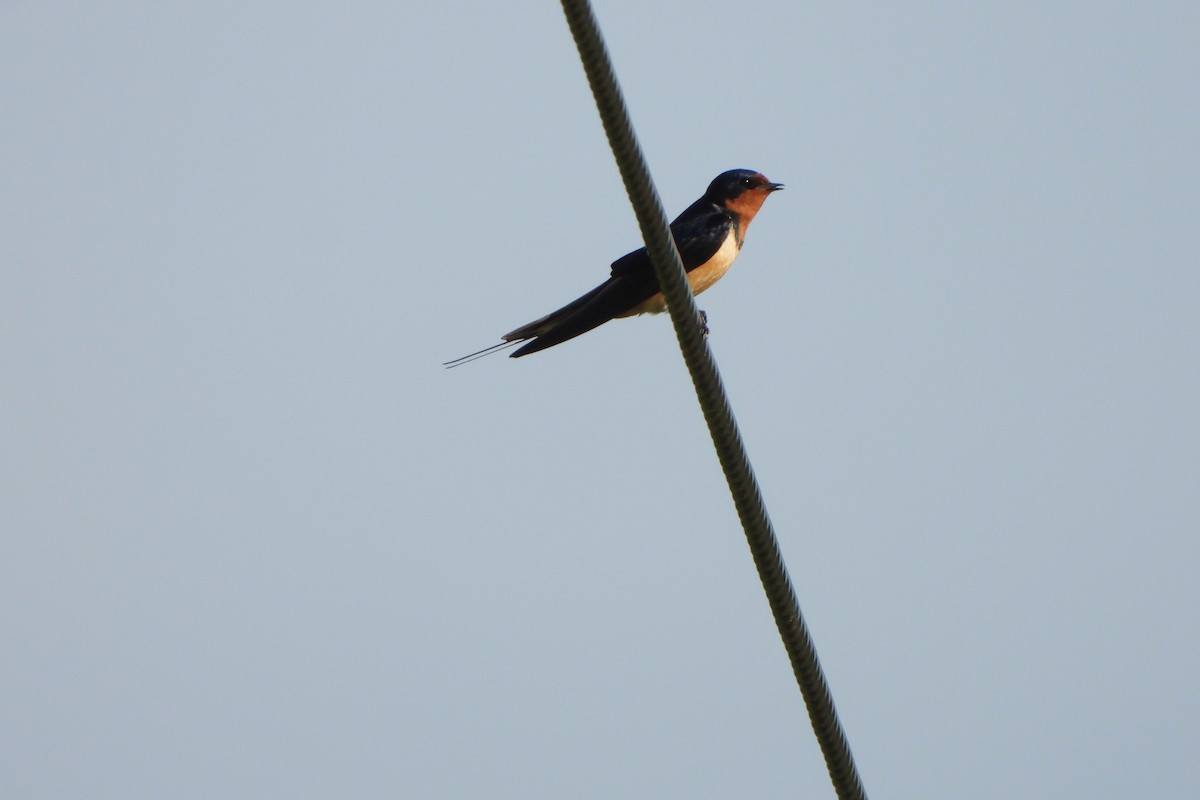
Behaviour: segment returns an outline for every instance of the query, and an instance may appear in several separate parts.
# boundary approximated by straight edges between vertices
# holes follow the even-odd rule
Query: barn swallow
[[[736,258],[743,244],[748,227],[769,194],[783,188],[782,184],[770,182],[763,174],[749,170],[740,169],[724,172],[713,180],[703,196],[681,213],[670,225],[693,294],[697,295],[706,290],[725,274]],[[516,358],[554,346],[591,330],[613,319],[666,311],[666,305],[646,248],[640,248],[612,262],[610,278],[599,286],[558,310],[505,334],[500,343],[448,362],[444,366],[453,367],[511,346],[522,345],[510,356]]]

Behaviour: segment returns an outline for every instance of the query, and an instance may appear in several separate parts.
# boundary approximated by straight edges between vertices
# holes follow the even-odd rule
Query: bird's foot
[[[706,311],[703,310],[699,310],[699,320],[701,325],[703,337],[707,338],[710,332],[708,324],[708,319]]]

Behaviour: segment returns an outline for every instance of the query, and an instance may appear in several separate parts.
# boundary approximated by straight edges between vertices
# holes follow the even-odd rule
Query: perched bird
[[[706,290],[725,274],[740,252],[748,227],[769,194],[783,188],[782,184],[770,182],[762,173],[739,169],[722,173],[713,180],[703,196],[686,209],[670,225],[693,295],[697,295]],[[615,318],[666,311],[666,305],[647,251],[643,247],[613,262],[609,280],[558,310],[505,334],[500,343],[448,362],[444,366],[453,367],[511,346],[522,345],[510,356],[516,358],[554,346],[591,330]]]

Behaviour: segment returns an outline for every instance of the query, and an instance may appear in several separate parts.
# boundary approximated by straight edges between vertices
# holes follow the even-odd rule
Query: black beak
[[[784,184],[780,183],[768,183],[767,186],[770,192],[778,191],[784,189]]]

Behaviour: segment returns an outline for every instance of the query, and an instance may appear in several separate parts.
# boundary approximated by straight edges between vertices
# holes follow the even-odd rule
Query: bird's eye
[[[741,185],[748,187],[753,187],[755,184],[755,179],[747,177],[740,180]]]

